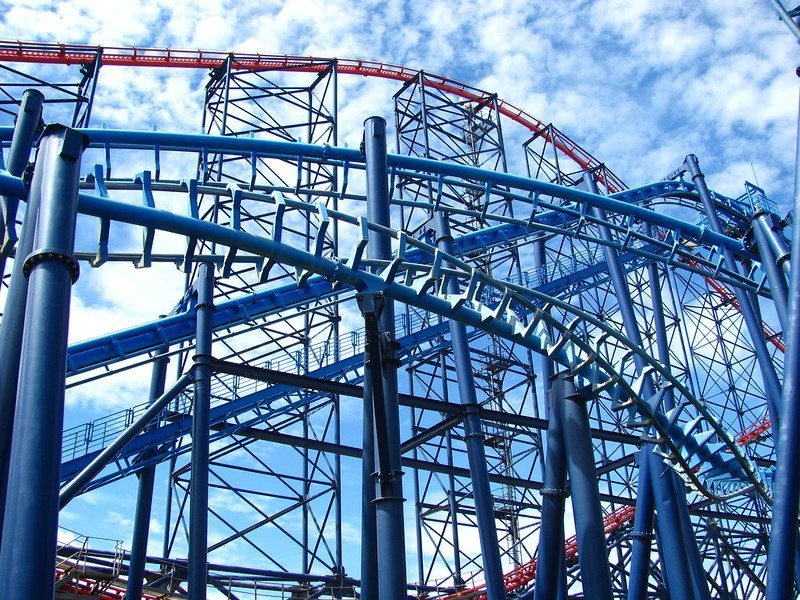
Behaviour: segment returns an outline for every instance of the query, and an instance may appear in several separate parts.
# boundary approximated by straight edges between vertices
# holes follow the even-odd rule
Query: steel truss
[[[64,117],[50,101],[74,103],[69,129],[49,127],[34,145],[42,107],[35,92],[5,94],[27,108],[0,130],[7,170],[1,174],[5,239],[0,399],[7,439],[0,441],[8,499],[0,548],[0,589],[48,593],[57,557],[57,593],[97,592],[103,597],[203,597],[206,593],[238,598],[407,597],[433,598],[574,597],[611,598],[764,598],[776,457],[771,425],[780,419],[789,247],[764,192],[749,183],[742,197],[732,200],[709,190],[692,156],[667,180],[631,190],[610,170],[558,130],[487,93],[436,75],[361,61],[0,42],[0,58],[82,71],[77,87],[46,83],[10,65],[4,90],[39,89],[44,96],[44,120]],[[63,348],[36,337],[42,323],[58,331],[78,262],[95,267],[122,260],[143,267],[174,262],[185,279],[185,293],[151,323]],[[104,66],[210,68],[202,116],[203,135],[101,130],[88,128],[101,59]],[[108,551],[89,541],[54,546],[57,506],[135,474],[138,489],[132,548]],[[61,432],[64,385],[41,390],[29,382],[61,367],[74,388],[132,369],[153,372],[149,398],[132,399],[130,409]],[[338,78],[350,73],[400,80],[394,99],[397,154],[386,155],[386,131],[380,120],[369,119],[362,150],[337,148]],[[97,242],[60,230],[53,206],[100,222]],[[147,555],[147,529],[153,511],[162,511],[167,524],[160,556]],[[122,252],[115,237],[120,222],[143,228],[140,247]],[[520,152],[504,143],[503,128],[523,124],[533,133]],[[32,183],[21,177],[32,144],[38,148]],[[528,177],[507,174],[512,155],[526,159]],[[33,442],[51,470],[30,467]],[[39,540],[28,535],[33,514],[42,514]],[[51,413],[50,435],[33,425]],[[167,503],[153,501],[159,484],[167,490]],[[42,273],[60,272],[57,290]],[[38,490],[35,503],[16,491]]]

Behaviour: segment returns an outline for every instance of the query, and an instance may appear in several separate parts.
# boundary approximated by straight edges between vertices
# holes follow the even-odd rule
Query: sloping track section
[[[775,456],[770,426],[780,415],[787,248],[782,221],[764,192],[749,183],[737,199],[709,191],[692,156],[668,179],[629,190],[607,167],[557,129],[489,93],[428,72],[361,60],[0,41],[6,124],[2,129],[4,244],[1,336],[11,329],[13,296],[46,260],[15,266],[33,196],[47,206],[45,174],[67,155],[43,151],[56,136],[82,135],[86,146],[76,173],[78,232],[67,253],[44,247],[37,256],[74,256],[84,271],[71,292],[86,302],[106,272],[138,267],[163,273],[183,289],[149,322],[73,344],[65,351],[68,427],[55,420],[57,447],[39,448],[60,464],[60,501],[40,510],[79,512],[90,529],[89,502],[107,490],[127,490],[131,545],[112,554],[90,546],[60,548],[55,593],[93,596],[283,598],[545,598],[745,598],[763,597]],[[104,101],[103,72],[112,69],[207,69],[201,134],[93,129],[90,115]],[[349,74],[398,81],[391,127],[369,120],[361,149],[338,148],[338,78]],[[12,140],[22,129],[24,110],[11,128],[24,88],[43,93],[45,121],[63,121],[69,130],[45,129],[34,168],[14,171]],[[23,512],[15,490],[40,485],[19,468],[30,424],[18,417],[13,426],[7,506]],[[58,548],[41,543],[24,577],[47,582]],[[35,402],[60,416],[59,393],[36,398],[20,384],[16,413]],[[123,410],[80,417],[77,407],[111,394]],[[45,350],[26,337],[22,354],[10,368],[23,378],[32,356]],[[8,509],[0,549],[5,558],[21,529],[10,522]],[[21,574],[2,560],[0,587]],[[165,524],[159,540],[148,538],[151,518]],[[395,154],[383,155],[393,129]],[[117,307],[137,300],[111,297]],[[36,227],[46,230],[46,207]]]

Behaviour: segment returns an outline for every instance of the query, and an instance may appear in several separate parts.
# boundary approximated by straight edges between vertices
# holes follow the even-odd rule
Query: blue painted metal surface
[[[149,232],[161,229],[256,255],[296,267],[302,273],[318,273],[299,282],[219,305],[222,315],[213,322],[216,330],[276,313],[288,306],[303,306],[310,301],[336,297],[345,289],[380,293],[432,313],[439,314],[545,354],[593,385],[608,390],[625,404],[632,393],[609,379],[608,371],[590,364],[563,328],[552,337],[522,331],[520,307],[511,315],[504,294],[517,294],[539,303],[559,291],[590,289],[603,282],[602,271],[608,264],[595,255],[573,255],[570,260],[551,262],[552,270],[546,274],[540,269],[520,274],[506,281],[491,279],[494,289],[456,301],[469,283],[462,275],[461,284],[451,277],[449,295],[432,279],[437,292],[427,294],[396,279],[396,268],[416,262],[434,272],[438,265],[430,248],[383,254],[397,265],[374,274],[354,264],[324,258],[321,245],[308,252],[268,238],[257,238],[234,226],[228,227],[154,210],[154,206],[127,206],[86,193],[80,197],[81,210],[107,221],[118,220],[144,226]],[[389,157],[387,167],[379,170],[383,176],[405,176],[425,170],[429,181],[447,183],[449,178],[469,178],[486,183],[486,197],[506,183],[519,191],[551,195],[564,201],[560,208],[547,211],[538,223],[546,228],[582,222],[589,207],[611,207],[628,220],[628,229],[634,218],[642,217],[655,226],[675,229],[678,221],[631,203],[669,193],[697,194],[701,191],[683,183],[669,182],[610,198],[557,186],[460,166],[415,162],[402,157]],[[75,374],[154,351],[161,344],[192,340],[194,322],[190,313],[182,313],[152,324],[74,347],[68,368]],[[737,454],[725,458],[721,448],[699,441],[660,410],[670,411],[666,403],[647,408],[637,403],[637,410],[646,410],[661,431],[672,434],[674,447],[684,461],[701,460],[709,466],[701,472],[709,481],[718,479],[720,489],[733,481],[747,482],[752,476]],[[482,246],[495,247],[529,238],[534,231],[513,219],[457,238],[455,254],[465,255]],[[271,156],[291,156],[306,160],[338,161],[339,166],[364,162],[352,151],[268,142],[257,150]],[[634,269],[653,260],[673,261],[675,257],[666,244],[626,242],[621,247],[620,258]],[[129,457],[187,433],[172,422],[137,436],[122,453]],[[159,137],[166,145],[182,143],[184,149],[202,148],[203,154],[223,150],[254,152],[249,144],[233,144],[221,138]],[[269,397],[278,398],[292,391],[292,386],[275,386],[269,390],[274,396],[256,393],[235,399],[223,410],[210,409],[212,419],[253,410]],[[683,224],[682,235],[748,256],[738,240]],[[320,368],[320,375],[328,377],[354,368],[359,362],[345,359]],[[154,139],[142,133],[115,138],[128,147],[150,147]],[[150,465],[175,451],[164,448],[164,452],[142,456]],[[718,196],[714,200],[734,213],[738,205]],[[15,194],[19,189],[16,180],[5,177],[6,188]],[[145,192],[156,184],[144,177],[141,184]],[[228,435],[243,423],[221,431],[221,436]],[[703,596],[693,575],[694,595]],[[666,547],[677,547],[681,542],[665,540]],[[369,239],[381,239],[373,227]],[[606,250],[614,249],[614,243],[607,239]],[[463,263],[455,260],[454,269],[463,269]],[[499,577],[489,577],[490,582],[501,582]],[[401,523],[396,516],[387,523]],[[104,476],[96,484],[111,480]],[[344,287],[333,288],[332,281]]]
[[[214,276],[212,266],[203,262],[199,267],[199,274],[196,283],[196,303],[195,307],[197,328],[195,351],[193,358],[194,399],[192,409],[192,428],[190,518],[188,560],[188,583],[190,596],[198,599],[205,596],[207,588],[208,548],[209,479],[210,423],[209,417],[211,398],[212,321]]]
[[[466,410],[464,417],[465,439],[475,502],[476,517],[481,548],[481,556],[486,583],[486,592],[489,600],[498,600],[506,597],[497,534],[495,526],[495,511],[489,479],[484,443],[485,436],[478,413],[478,403],[465,324],[450,320],[449,327],[460,401]],[[448,254],[452,252],[452,237],[447,214],[441,211],[434,214],[437,243],[438,248]],[[460,294],[458,282],[451,278],[448,282],[448,293],[454,295]]]
[[[23,272],[23,260],[14,263],[4,308],[3,320],[0,324],[0,364],[4,365],[0,377],[0,540],[2,533],[14,414],[15,410],[24,319],[28,292],[27,278]],[[12,175],[19,176],[27,165],[34,139],[34,135],[41,116],[42,94],[35,91],[25,91],[7,162],[7,167]],[[6,259],[16,242],[16,219],[17,207],[13,198],[0,196],[0,226],[3,222],[3,242],[0,248],[0,279],[4,276]],[[26,217],[24,221],[16,251],[25,258],[33,249],[38,205],[38,194],[28,198]]]
[[[71,285],[77,278],[77,264],[71,256],[74,242],[79,161],[86,141],[84,136],[74,130],[52,125],[44,134],[37,159],[38,166],[31,193],[39,196],[38,230],[33,252],[26,260],[26,270],[29,274],[29,285],[19,378],[19,389],[12,441],[2,546],[0,550],[0,596],[8,598],[27,596],[45,598],[53,594],[52,581],[55,565],[58,507],[58,479],[65,390],[64,378]]]
[[[139,600],[142,596],[146,564],[148,539],[151,521],[151,517],[156,470],[154,465],[142,470],[138,475],[139,480],[131,546],[131,555],[126,590],[126,600]],[[169,359],[163,355],[167,349],[163,347],[159,353],[161,356],[154,361],[149,392],[151,404],[164,394]]]
[[[365,335],[366,339],[365,360],[365,389],[372,388],[376,467],[376,520],[378,579],[378,597],[387,600],[402,600],[407,586],[403,505],[402,469],[400,459],[400,435],[396,352],[395,347],[395,315],[393,301],[387,297],[378,301],[374,295],[367,295],[362,302],[362,311],[365,316]],[[391,227],[389,188],[386,164],[387,147],[385,119],[371,116],[364,124],[364,140],[366,163],[367,214],[370,221],[385,227]],[[392,258],[391,242],[388,236],[372,235],[367,246],[368,258],[387,260]],[[363,304],[371,304],[371,309],[366,310]]]
[[[800,277],[796,277],[800,269],[800,252],[793,252],[791,259],[791,271],[794,275],[789,282],[789,326],[786,338],[787,352],[782,398],[782,420],[779,431],[774,501],[769,542],[770,548],[766,586],[766,599],[771,600],[792,597],[797,574],[796,559],[798,548],[798,505],[800,497],[800,439],[797,434],[800,423],[800,336]],[[797,137],[794,201],[795,215],[800,213],[800,141]],[[795,226],[792,240],[794,249],[800,244],[800,227]]]

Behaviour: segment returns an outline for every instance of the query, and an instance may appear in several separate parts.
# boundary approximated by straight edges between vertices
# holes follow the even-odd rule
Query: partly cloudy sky
[[[105,45],[162,47],[373,59],[443,74],[495,93],[546,122],[551,122],[605,163],[631,187],[657,180],[676,168],[688,152],[698,155],[711,187],[734,197],[742,193],[744,180],[754,180],[787,211],[792,194],[798,106],[797,43],[773,13],[768,0],[669,1],[665,0],[532,1],[510,0],[328,1],[288,0],[176,2],[172,0],[111,2],[96,0],[4,0],[0,14],[1,38]],[[108,66],[102,70],[93,124],[144,129],[199,131],[205,71],[128,70]],[[156,269],[135,277],[87,278],[94,292],[77,294],[73,340],[147,320],[169,309],[163,295],[141,295],[138,291],[164,282]],[[354,147],[360,141],[362,120],[375,113],[390,117],[397,83],[342,78],[340,100],[340,141]],[[92,400],[111,407],[127,401],[130,390],[143,387],[140,379],[118,389],[100,388]],[[509,125],[506,138],[511,170],[524,169],[521,145],[527,134]],[[129,519],[116,512],[107,515],[108,529],[129,528]],[[123,315],[113,297],[139,298]],[[68,510],[63,521],[78,520],[77,511]],[[183,282],[170,275],[177,290]]]
[[[767,0],[717,0],[694,2],[615,0],[580,2],[495,0],[486,2],[432,0],[403,2],[276,0],[253,3],[210,0],[202,3],[161,1],[112,3],[87,0],[60,2],[10,0],[3,3],[3,38],[14,39],[314,55],[376,59],[442,73],[493,92],[563,130],[615,170],[629,185],[654,180],[672,170],[687,152],[698,154],[716,189],[737,195],[740,180],[753,178],[751,162],[761,185],[777,199],[789,199],[797,108],[796,43],[773,13]],[[179,108],[192,101],[190,76],[132,75],[106,69],[103,81],[125,80],[125,88],[151,96],[155,110],[127,116],[131,123],[169,127],[168,115],[184,114]],[[389,97],[372,94],[358,98],[342,96],[344,116],[351,116],[346,103],[355,101],[366,111],[386,111]],[[365,114],[351,115],[355,125]]]

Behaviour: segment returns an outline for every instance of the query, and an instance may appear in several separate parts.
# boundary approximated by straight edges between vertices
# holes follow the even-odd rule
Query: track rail
[[[409,82],[424,74],[421,70],[384,62],[357,59],[312,57],[306,56],[158,48],[114,46],[104,46],[0,40],[0,61],[45,64],[80,65],[93,63],[99,56],[103,66],[156,67],[167,68],[216,69],[224,66],[230,58],[232,68],[255,70],[271,70],[322,73],[334,66],[337,73]],[[446,76],[424,72],[425,84],[433,88],[471,101],[480,102],[496,98],[498,112],[534,133],[542,135],[585,170],[597,169],[603,164],[563,133],[554,138],[547,133],[547,124],[524,110],[492,94]],[[611,192],[620,191],[626,187],[618,177],[609,172],[604,181]]]

